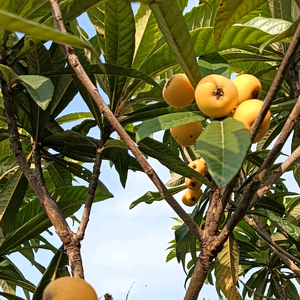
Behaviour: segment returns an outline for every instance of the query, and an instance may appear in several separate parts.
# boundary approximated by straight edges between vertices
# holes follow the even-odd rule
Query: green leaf
[[[55,43],[67,45],[71,45],[77,48],[87,48],[92,52],[94,51],[90,44],[83,40],[73,35],[66,33],[61,32],[50,27],[18,16],[18,15],[0,9],[0,27],[8,31],[15,31],[20,32],[33,37],[40,40],[53,40]],[[65,23],[67,21],[64,19]]]
[[[217,9],[218,8],[219,0],[210,0],[209,3],[210,5],[203,3],[201,5],[193,7],[190,11],[185,14],[184,17],[188,26],[189,31],[191,31],[199,28],[208,27],[213,27],[214,23],[214,20]]]
[[[157,131],[169,129],[178,126],[204,120],[204,117],[203,117],[201,112],[185,112],[183,113],[176,113],[165,115],[149,120],[145,122],[141,125],[136,133],[136,141],[137,143],[146,137]]]
[[[61,166],[76,176],[84,180],[88,183],[90,182],[92,174],[92,172],[86,168],[77,163],[72,162],[67,160],[61,159],[55,156],[51,155],[45,155],[44,158],[50,159],[50,161],[54,161]],[[113,197],[113,196],[109,191],[105,185],[99,180],[98,179],[98,184],[97,189],[98,189],[103,192],[102,193],[103,200],[109,198]]]
[[[293,37],[300,23],[300,17],[293,23],[292,23],[281,20],[280,19],[281,23],[286,24],[285,28],[279,32],[276,36],[271,38],[267,41],[265,43],[261,44],[259,49],[260,49],[261,53],[265,48],[265,47],[273,43],[287,39],[287,41]]]
[[[16,82],[20,80],[19,76],[9,67],[5,65],[1,64],[0,65],[0,70],[4,77],[8,85],[10,85],[10,86]]]
[[[236,287],[238,277],[239,267],[239,248],[237,243],[232,234],[224,244],[223,249],[218,254],[215,261],[215,276],[218,283],[222,291],[226,298],[231,299],[242,299]]]
[[[254,0],[250,2],[246,0],[238,0],[234,1],[226,0],[221,0],[218,7],[215,19],[214,34],[214,44],[216,49],[217,49],[224,37],[226,35],[233,24],[238,23],[237,21],[242,17],[246,15],[253,10],[261,6],[261,5],[268,0]]]
[[[17,215],[15,222],[15,226],[18,224],[15,231],[8,235],[0,247],[0,256],[4,255],[9,251],[43,232],[52,225],[48,217],[44,211],[42,211],[39,203],[37,199],[32,201],[26,206],[21,209]],[[77,199],[77,195],[74,195],[74,199],[60,199],[58,205],[65,217],[67,217],[73,214],[81,207],[82,203],[81,201]],[[38,213],[34,215],[33,206],[34,204]],[[56,198],[60,195],[56,195],[55,194]]]
[[[47,78],[43,76],[35,75],[23,75],[18,77],[23,81],[21,82],[26,88],[28,92],[35,101],[39,106],[41,108],[44,110],[47,108],[52,98],[54,90],[54,87],[50,79]]]
[[[169,106],[164,102],[158,102],[160,103],[150,104],[145,106],[145,107],[138,109],[134,110],[133,112],[128,114],[121,123],[122,124],[128,124],[136,122],[143,121],[157,117],[173,113],[186,112],[199,112],[199,108],[198,108],[197,104],[191,104],[184,108],[176,108]]]
[[[55,119],[56,122],[61,125],[69,122],[79,121],[80,120],[89,118],[93,118],[93,115],[89,112],[76,112],[74,113],[70,113],[61,117]]]
[[[12,294],[3,292],[0,292],[0,295],[4,297],[5,299],[12,300],[23,300],[25,299]]]
[[[116,65],[129,68],[131,67],[134,53],[135,41],[135,25],[133,12],[130,3],[120,0],[108,1],[105,4],[105,37],[106,45],[105,43],[106,62],[110,64]],[[114,111],[118,104],[119,98],[124,96],[121,94],[125,92],[123,90],[127,79],[124,77],[109,77],[110,99],[111,101],[110,106],[112,111]]]
[[[260,44],[270,39],[274,35],[252,26],[236,25],[231,28],[220,44],[218,50],[223,50],[233,48],[239,48],[247,46],[250,44]],[[145,61],[139,69],[148,75],[153,76],[161,72],[178,64],[176,59],[166,44],[163,44],[151,55]],[[216,52],[213,42],[213,30],[212,26],[207,28],[202,28],[191,31],[191,36],[195,51],[197,56],[204,55],[204,54]]]
[[[208,75],[212,74],[216,74],[224,76],[230,79],[231,73],[230,67],[226,60],[217,52],[213,53],[212,53],[200,56],[198,60],[198,63],[200,70],[202,78]]]
[[[143,62],[151,52],[155,46],[161,34],[154,16],[148,5],[141,3],[139,7],[135,16],[136,29],[135,40],[135,49],[132,68],[140,69],[139,68]]]
[[[269,1],[267,1],[261,6],[252,11],[240,19],[238,22],[239,23],[243,24],[247,22],[256,17],[272,18],[271,12],[269,6]]]
[[[191,38],[189,32],[188,28],[177,1],[169,0],[165,0],[159,4],[150,4],[150,7],[155,17],[159,27],[165,39],[173,54],[176,58],[182,69],[189,79],[194,88],[195,88],[201,78],[201,76],[196,60],[196,56]]]
[[[212,121],[205,129],[196,142],[195,147],[196,151],[198,151],[205,160],[210,174],[218,186],[224,188],[237,173],[241,167],[247,152],[251,144],[251,136],[244,124],[229,117],[222,121]]]
[[[47,169],[49,173],[52,178],[56,188],[68,186],[70,186],[72,182],[72,178],[71,173],[64,168],[58,164],[54,163],[47,167]]]
[[[42,300],[42,295],[45,288],[51,281],[51,280],[62,277],[66,276],[70,276],[70,275],[66,267],[69,263],[68,257],[64,250],[62,245],[57,251],[51,260],[43,276],[38,284],[34,293],[32,297],[32,300]]]
[[[131,209],[135,207],[139,204],[142,203],[151,204],[156,201],[159,201],[164,200],[159,192],[153,192],[149,191],[136,200],[131,203],[129,209]],[[169,189],[168,191],[173,195],[178,193],[186,188],[185,184],[184,186],[181,186]]]
[[[127,160],[128,150],[116,147],[112,148],[110,148],[109,155],[110,155],[110,159],[113,163],[115,166],[117,172],[118,172],[122,186],[123,186],[124,189],[126,184],[128,172],[128,162]]]
[[[287,21],[291,21],[291,1],[289,0],[269,0],[269,5],[272,16],[275,19],[282,19]]]
[[[44,43],[40,42],[35,45],[32,50],[28,52],[26,56],[26,60],[28,68],[29,75],[39,75],[44,72],[51,71],[52,71],[53,67],[52,68],[51,56],[49,52],[43,44]]]
[[[140,141],[138,145],[140,150],[145,154],[150,156],[158,160],[162,165],[166,166],[170,170],[178,174],[191,178],[196,178],[204,184],[209,187],[211,184],[203,175],[197,172],[191,168],[181,160],[178,156],[176,152],[175,152],[166,145],[155,140],[150,138],[146,138],[142,140],[144,141]],[[134,136],[130,134],[131,138]]]
[[[149,84],[157,87],[160,88],[160,85],[159,85],[150,77],[144,73],[138,70],[128,67],[121,66],[105,63],[103,64],[104,70],[98,65],[92,64],[94,65],[83,66],[83,67],[87,74],[104,74],[114,76],[121,76],[131,78],[139,79]],[[54,77],[64,75],[75,75],[75,71],[71,68],[67,67],[68,68],[61,69],[56,71],[43,73],[43,75],[47,76],[48,77]]]
[[[0,270],[0,278],[5,281],[12,284],[19,286],[28,291],[34,292],[35,287],[30,281],[26,280],[22,273],[19,270],[9,259],[1,257]]]
[[[84,100],[90,111],[93,115],[98,125],[100,129],[102,125],[102,115],[99,109],[99,108],[84,85],[83,84],[78,78],[77,76],[73,76],[73,79],[79,91],[81,96]],[[90,75],[90,78],[94,84],[95,86],[96,84],[94,75]]]
[[[266,210],[254,210],[250,213],[268,218],[276,227],[288,234],[296,243],[300,243],[300,228],[285,220],[280,218],[275,215],[270,211]]]
[[[16,172],[7,181],[5,185],[2,189],[0,195],[0,229],[1,227],[0,236],[0,240],[3,241],[7,234],[11,231],[13,227],[13,223],[14,219],[20,208],[24,198],[28,184],[27,180],[18,167]]]
[[[68,75],[70,76],[61,76],[57,77],[53,80],[54,84],[54,92],[51,105],[51,117],[56,118],[65,108],[72,100],[78,92],[78,90],[73,80],[72,76]]]
[[[67,130],[65,131],[56,133],[56,134],[48,136],[48,137],[44,139],[43,144],[43,145],[47,145],[50,146],[54,144],[61,143],[66,143],[80,145],[78,144],[87,145],[91,145],[96,146],[89,139],[77,132],[75,131]]]

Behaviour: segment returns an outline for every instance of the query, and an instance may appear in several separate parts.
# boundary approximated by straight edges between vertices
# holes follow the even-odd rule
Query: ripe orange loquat
[[[255,99],[251,99],[241,103],[236,109],[234,112],[232,117],[237,120],[243,122],[248,130],[250,131],[252,125],[260,111],[263,105],[263,101]],[[255,138],[253,142],[254,143],[258,142],[266,133],[269,130],[271,114],[269,110],[268,112],[264,119],[260,129]]]
[[[220,118],[225,116],[229,114],[234,108],[237,104],[238,98],[238,91],[234,83],[230,80],[222,75],[213,74],[205,77],[199,82],[195,90],[195,96],[196,102],[200,110],[206,115],[212,118]]]
[[[182,108],[187,106],[192,103],[195,97],[195,93],[194,89],[189,80],[185,74],[180,73],[172,76],[169,79],[166,83],[163,89],[163,97],[167,104],[168,104],[173,107],[178,108]]]

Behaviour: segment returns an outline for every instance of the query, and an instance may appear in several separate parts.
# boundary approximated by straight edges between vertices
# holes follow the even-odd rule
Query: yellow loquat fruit
[[[250,99],[258,99],[260,95],[262,88],[260,81],[254,76],[250,74],[243,74],[234,78],[232,82],[235,84],[238,90],[238,104]]]
[[[186,193],[186,200],[191,203],[196,203],[198,201],[202,194],[202,190],[200,189],[193,190],[189,189],[188,189]]]
[[[196,102],[200,110],[206,115],[212,118],[220,118],[225,116],[229,114],[235,107],[237,103],[238,99],[238,91],[234,83],[230,80],[222,75],[213,74],[205,77],[199,82],[195,90],[195,96]]]
[[[162,92],[164,100],[166,101],[166,103],[173,107],[178,108],[182,108],[187,106],[192,103],[195,97],[195,93],[194,89],[189,80],[185,74],[180,73],[172,76],[169,79],[166,83],[164,87]]]
[[[202,132],[202,124],[199,120],[198,122],[195,122],[183,125],[178,126],[170,129],[170,132],[173,137],[181,146],[188,147],[194,144],[199,136]]]
[[[193,206],[197,203],[196,202],[194,203],[187,201],[186,197],[186,193],[188,192],[185,192],[182,196],[182,200],[183,204],[185,204],[187,206]]]
[[[85,299],[94,300],[98,300],[97,294],[92,286],[84,280],[80,278],[70,277],[60,277],[49,283],[44,290],[42,300],[80,300]]]
[[[237,120],[243,122],[248,130],[250,131],[251,127],[260,111],[263,105],[263,101],[255,99],[251,99],[241,103],[235,110],[232,117]],[[260,129],[255,138],[253,142],[254,143],[258,142],[266,133],[268,131],[270,124],[271,114],[269,110],[264,119]]]

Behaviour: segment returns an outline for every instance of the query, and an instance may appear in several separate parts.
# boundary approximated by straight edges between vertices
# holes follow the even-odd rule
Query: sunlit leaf
[[[215,265],[215,273],[216,279],[224,295],[229,299],[242,299],[236,287],[238,277],[239,265],[239,250],[238,245],[234,238],[230,236],[224,245],[222,250],[218,254],[216,258]]]
[[[205,160],[210,174],[218,186],[225,188],[228,183],[236,174],[240,168],[243,162],[249,147],[251,144],[250,135],[244,124],[235,120],[232,118],[227,118],[222,121],[212,121],[196,141],[195,148],[201,154]]]
[[[194,87],[194,89],[200,80],[201,76],[196,62],[196,56],[193,45],[186,22],[185,21],[177,1],[169,0],[165,0],[160,4],[151,4],[150,7],[155,17],[160,29],[163,34],[166,41],[176,59]]]
[[[261,5],[268,0],[256,0],[250,2],[246,0],[238,0],[234,1],[226,0],[221,0],[218,7],[215,19],[214,34],[214,44],[217,49],[225,35],[226,35],[231,26],[236,23],[242,17],[246,15],[253,10],[261,6]]]

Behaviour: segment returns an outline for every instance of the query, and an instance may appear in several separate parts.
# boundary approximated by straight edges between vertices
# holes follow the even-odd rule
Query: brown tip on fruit
[[[219,100],[224,96],[224,89],[223,91],[222,87],[217,87],[214,91],[214,95],[218,101]]]
[[[166,88],[169,86],[174,77],[172,75],[167,82],[166,84]]]
[[[191,182],[190,184],[193,188],[194,186],[195,188],[196,184],[195,182]]]
[[[193,198],[192,196],[191,201],[197,201],[197,200],[194,196]]]
[[[252,94],[252,99],[258,99],[259,95],[259,92],[258,91],[254,91]]]

